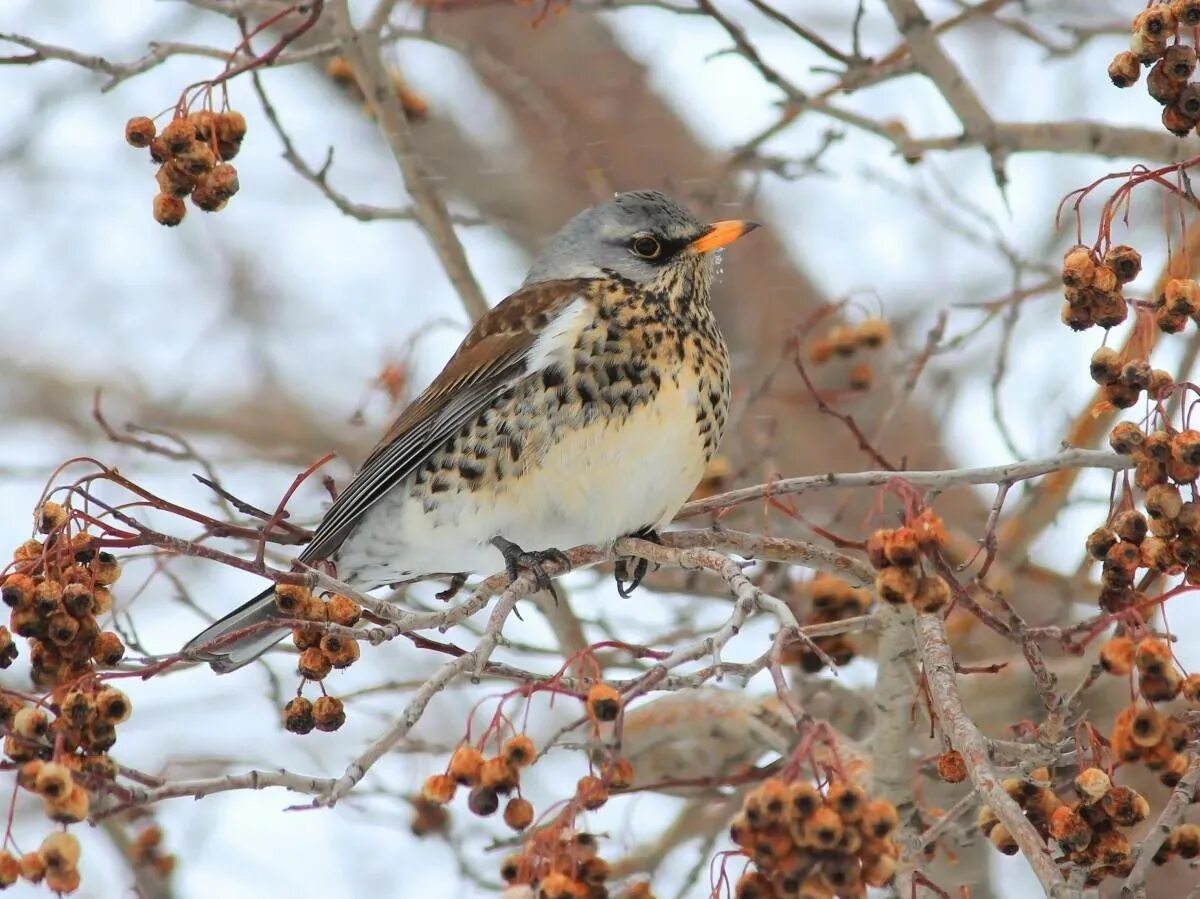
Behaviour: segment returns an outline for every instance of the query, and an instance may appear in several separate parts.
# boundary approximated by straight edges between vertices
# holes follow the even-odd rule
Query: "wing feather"
[[[502,393],[517,384],[529,372],[527,358],[544,324],[579,296],[588,283],[586,279],[535,284],[510,295],[476,324],[438,377],[399,417],[323,517],[312,540],[298,557],[301,562],[321,561],[333,555],[353,530],[363,515],[395,486],[419,468],[440,447],[463,426],[491,406]]]

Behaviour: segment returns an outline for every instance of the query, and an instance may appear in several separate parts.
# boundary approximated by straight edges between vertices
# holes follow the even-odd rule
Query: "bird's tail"
[[[231,672],[251,662],[288,634],[287,628],[261,627],[242,636],[229,638],[231,634],[264,623],[277,616],[273,586],[211,625],[191,639],[181,650],[182,656],[208,662],[214,671],[220,674]]]

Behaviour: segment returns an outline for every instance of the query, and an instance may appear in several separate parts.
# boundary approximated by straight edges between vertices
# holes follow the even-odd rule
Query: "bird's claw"
[[[642,558],[634,558],[632,578],[630,577],[629,568],[630,557],[622,557],[617,559],[614,568],[614,574],[619,595],[623,598],[629,598],[642,582],[649,569],[649,560]],[[630,536],[660,545],[661,539],[658,533],[652,529],[647,528]]]
[[[558,602],[558,595],[552,579],[544,567],[548,562],[559,566],[565,570],[569,570],[571,566],[570,558],[559,549],[553,548],[537,551],[526,551],[516,544],[497,536],[492,542],[500,551],[504,558],[506,571],[511,585],[519,577],[522,569],[533,573],[537,589],[548,591]]]

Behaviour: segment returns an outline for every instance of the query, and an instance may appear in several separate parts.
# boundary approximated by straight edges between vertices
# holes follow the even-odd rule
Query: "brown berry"
[[[938,777],[948,783],[959,783],[966,779],[967,773],[965,761],[960,753],[956,750],[947,750],[938,756],[937,763]]]
[[[576,793],[582,806],[588,810],[596,810],[603,806],[607,801],[609,797],[608,789],[600,778],[590,775],[586,775],[577,782]]]
[[[526,799],[519,797],[514,797],[507,801],[503,815],[505,824],[512,829],[517,831],[524,830],[532,823],[534,811],[531,803]]]
[[[138,148],[145,148],[149,146],[156,136],[157,131],[153,120],[144,116],[138,116],[129,119],[125,127],[125,140],[132,146]]]
[[[496,790],[483,786],[477,786],[470,791],[468,798],[468,809],[477,816],[486,817],[494,814],[499,807],[499,800]]]
[[[1084,288],[1092,286],[1097,264],[1090,248],[1082,245],[1077,245],[1068,250],[1064,257],[1062,272],[1062,281],[1065,286],[1073,288]]]
[[[329,658],[323,653],[319,647],[311,647],[301,652],[298,663],[298,673],[307,679],[319,681],[325,678],[332,669],[332,664]]]
[[[1137,56],[1129,51],[1123,51],[1116,54],[1110,62],[1108,68],[1108,74],[1113,84],[1119,88],[1127,88],[1136,83],[1140,76],[1141,66]]]
[[[336,697],[325,695],[318,698],[313,704],[313,718],[316,729],[325,732],[332,732],[337,730],[346,722],[346,715],[342,701]]]
[[[291,733],[300,734],[310,733],[315,727],[312,702],[306,698],[298,696],[289,701],[283,709],[283,717],[285,729]]]
[[[877,572],[875,585],[877,593],[881,600],[893,605],[902,605],[912,601],[918,590],[920,579],[914,568],[910,567],[889,567]]]
[[[920,576],[915,595],[912,598],[912,605],[917,612],[924,614],[935,614],[950,604],[952,594],[950,586],[944,578],[936,574]]]
[[[160,193],[155,196],[153,204],[153,214],[156,221],[165,226],[171,227],[179,225],[185,216],[186,208],[182,200],[178,197]]]

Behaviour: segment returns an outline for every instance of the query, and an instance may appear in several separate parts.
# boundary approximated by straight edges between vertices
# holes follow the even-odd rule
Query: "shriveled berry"
[[[283,710],[283,717],[285,729],[291,733],[302,734],[310,733],[315,727],[312,702],[305,697],[295,697],[286,704]]]
[[[138,148],[144,148],[149,146],[156,136],[157,130],[153,120],[144,116],[138,116],[129,119],[125,127],[125,140],[132,146]]]
[[[345,723],[346,715],[342,701],[336,697],[325,695],[318,698],[313,705],[313,718],[316,729],[326,732],[332,732],[337,730]]]

